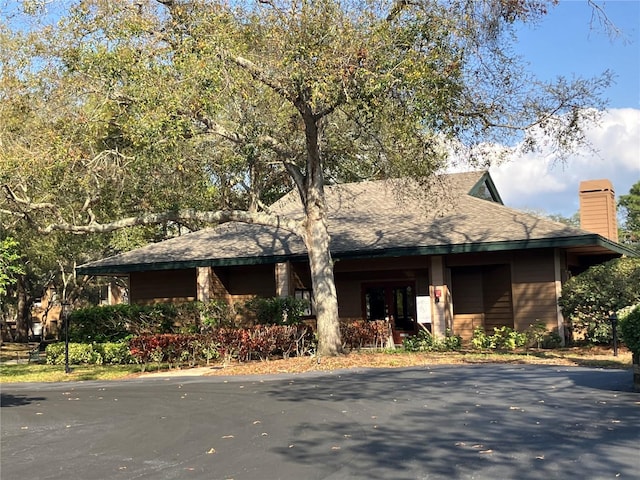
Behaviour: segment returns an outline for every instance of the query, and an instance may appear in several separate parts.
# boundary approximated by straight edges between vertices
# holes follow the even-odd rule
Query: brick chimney
[[[584,181],[580,183],[579,191],[580,205],[580,227],[585,230],[598,234],[615,242],[618,242],[618,238],[617,217],[615,195],[612,184],[609,180],[605,179],[595,180]]]

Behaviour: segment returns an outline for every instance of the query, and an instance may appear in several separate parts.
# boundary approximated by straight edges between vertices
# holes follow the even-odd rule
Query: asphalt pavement
[[[242,377],[144,377],[123,381],[92,381],[71,383],[5,384],[1,386],[0,432],[1,436],[0,475],[1,480],[184,479],[492,479],[640,479],[640,394],[632,392],[632,371],[537,365],[475,365],[471,366],[436,366]]]

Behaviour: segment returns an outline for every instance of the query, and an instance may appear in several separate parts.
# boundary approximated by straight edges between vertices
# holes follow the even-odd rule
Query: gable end
[[[488,172],[486,172],[471,189],[468,193],[471,196],[503,205],[504,204],[499,194],[495,185]]]

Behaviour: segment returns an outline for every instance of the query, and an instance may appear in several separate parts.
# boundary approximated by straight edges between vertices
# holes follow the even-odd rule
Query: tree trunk
[[[30,303],[28,299],[27,289],[25,283],[26,280],[22,274],[17,279],[16,289],[17,291],[17,304],[16,327],[16,333],[15,340],[18,342],[27,342],[31,320],[31,314]]]
[[[298,104],[305,126],[305,139],[307,156],[306,163],[306,174],[304,180],[304,185],[298,184],[305,211],[304,232],[304,241],[308,252],[313,291],[315,300],[319,356],[335,356],[343,353],[340,331],[337,297],[333,268],[330,250],[330,238],[327,225],[327,211],[324,193],[324,185],[323,164],[320,152],[319,143],[320,131],[318,127],[319,119],[314,116],[309,105]]]
[[[309,257],[311,278],[315,301],[318,339],[318,356],[334,356],[343,353],[339,321],[337,298],[332,261],[329,246],[329,238],[325,216],[317,207],[312,215],[307,216],[305,235],[305,242]]]

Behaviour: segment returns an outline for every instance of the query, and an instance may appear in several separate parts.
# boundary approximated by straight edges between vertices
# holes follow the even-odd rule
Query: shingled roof
[[[359,258],[413,255],[421,255],[552,247],[568,248],[602,254],[629,254],[628,249],[601,236],[504,206],[488,172],[479,171],[440,176],[425,183],[408,180],[373,181],[327,186],[325,192],[327,204],[332,255],[336,258]],[[133,271],[187,268],[207,266],[272,263],[306,258],[306,249],[300,238],[285,230],[271,227],[230,222],[77,267],[80,274],[115,274]],[[272,206],[272,212],[291,218],[302,218],[303,212],[299,198],[294,190]]]

